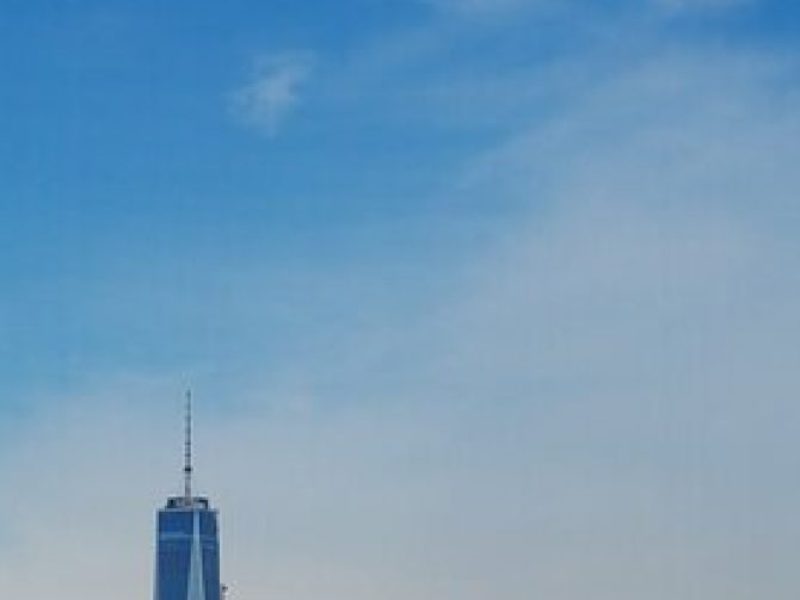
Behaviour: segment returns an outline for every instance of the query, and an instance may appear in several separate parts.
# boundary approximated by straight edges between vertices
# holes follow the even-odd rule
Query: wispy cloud
[[[594,4],[586,0],[427,0],[428,3],[447,13],[469,16],[510,15],[525,11],[537,10],[548,11],[558,11],[579,9],[583,6]],[[628,9],[632,11],[663,10],[673,13],[710,10],[720,10],[733,8],[758,2],[758,0],[649,0],[644,2],[636,3]]]
[[[748,5],[756,4],[759,0],[654,0],[655,5],[672,13],[703,11],[718,11],[736,8]]]
[[[443,10],[467,14],[479,14],[500,13],[537,6],[544,6],[550,4],[550,0],[428,0],[435,6]]]
[[[230,107],[235,117],[241,122],[270,135],[276,134],[283,123],[301,102],[301,89],[311,75],[313,68],[313,58],[308,54],[295,54],[297,53],[258,58],[251,79],[241,87],[230,94]]]

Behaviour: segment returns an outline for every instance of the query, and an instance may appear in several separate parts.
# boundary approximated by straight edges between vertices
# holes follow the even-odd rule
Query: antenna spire
[[[192,485],[192,474],[193,470],[192,463],[192,394],[191,389],[187,389],[186,393],[185,424],[184,475],[184,494],[187,505],[191,505],[193,501],[191,483]]]

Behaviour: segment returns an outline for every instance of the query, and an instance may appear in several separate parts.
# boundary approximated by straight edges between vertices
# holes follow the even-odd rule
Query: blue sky
[[[582,2],[389,2],[367,0],[337,4],[243,3],[223,7],[210,3],[164,6],[155,3],[11,2],[3,6],[2,236],[5,250],[0,265],[7,291],[4,309],[10,316],[3,351],[3,385],[18,391],[92,371],[164,364],[174,368],[215,355],[216,337],[205,316],[192,315],[215,276],[203,272],[241,262],[297,271],[371,268],[389,264],[416,271],[423,281],[442,275],[427,268],[433,262],[448,272],[454,261],[468,260],[503,232],[503,222],[547,207],[547,199],[473,196],[452,187],[452,177],[475,157],[519,132],[563,115],[579,95],[669,47],[687,45],[788,54],[794,50],[798,11],[787,2],[664,3],[638,7],[616,1],[601,9]],[[113,308],[115,296],[100,310],[100,285],[137,298],[165,292],[175,298],[174,313],[153,306],[133,317]],[[405,288],[409,300],[426,291]],[[258,85],[275,87],[259,98]],[[166,340],[150,329],[165,327]]]
[[[198,479],[223,511],[226,577],[239,597],[310,598],[609,599],[619,600],[797,598],[798,462],[798,265],[800,118],[800,8],[785,0],[571,0],[353,0],[338,2],[10,2],[0,7],[0,459],[0,588],[25,597],[137,598],[150,592],[152,509],[180,485],[180,412],[183,387],[191,382],[198,400]],[[86,554],[70,551],[81,538]]]

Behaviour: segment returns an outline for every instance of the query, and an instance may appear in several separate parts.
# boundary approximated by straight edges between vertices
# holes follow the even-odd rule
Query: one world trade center
[[[208,498],[192,495],[191,396],[187,393],[184,480],[184,495],[169,498],[164,508],[158,511],[157,528],[154,600],[221,600],[222,588],[220,581],[218,524],[217,511],[211,508]]]

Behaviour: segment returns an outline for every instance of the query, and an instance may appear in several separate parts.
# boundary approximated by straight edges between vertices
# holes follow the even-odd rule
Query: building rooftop
[[[188,510],[195,509],[210,510],[210,505],[208,497],[201,497],[197,496],[189,498],[182,496],[175,496],[168,498],[165,510]]]

